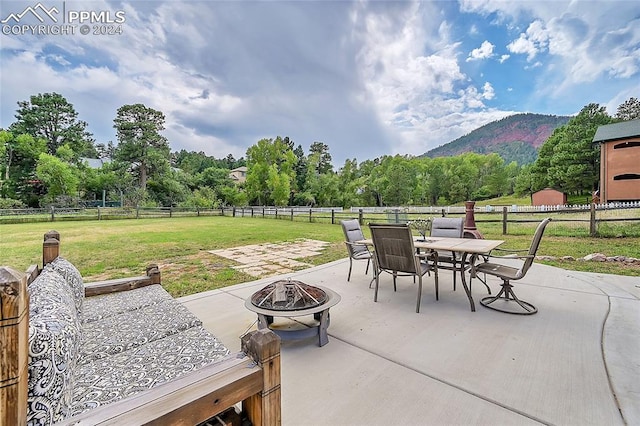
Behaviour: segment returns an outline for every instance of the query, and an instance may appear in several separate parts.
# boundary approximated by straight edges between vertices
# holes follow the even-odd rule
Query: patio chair
[[[512,314],[529,315],[534,314],[538,311],[535,306],[518,298],[513,291],[513,285],[509,282],[523,279],[533,263],[545,229],[551,218],[545,218],[538,226],[529,249],[519,250],[512,250],[496,248],[491,255],[487,256],[486,261],[472,266],[472,276],[475,276],[479,272],[498,277],[503,280],[500,292],[495,296],[489,296],[481,299],[480,303],[484,306],[491,309]],[[492,262],[491,259],[516,259],[522,261],[520,267],[509,266],[499,263]],[[492,254],[497,251],[510,254],[497,256]],[[518,252],[528,252],[524,255],[517,255]],[[518,306],[514,306],[514,301]]]
[[[365,239],[363,232],[357,219],[353,219],[351,220],[342,220],[341,223],[344,234],[346,239],[345,244],[348,251],[350,264],[347,281],[350,281],[350,277],[352,270],[353,260],[366,260],[367,264],[365,274],[368,274],[369,265],[373,256],[366,245],[357,243],[357,242]]]
[[[422,277],[433,269],[435,278],[436,300],[438,299],[438,293],[437,252],[417,253],[414,244],[411,230],[408,224],[371,224],[370,227],[374,248],[375,289],[373,302],[377,302],[377,298],[381,272],[392,273],[394,288],[396,292],[396,277],[401,276],[411,276],[418,279],[418,288],[416,308],[416,313],[419,313],[422,289]]]
[[[432,220],[430,236],[434,237],[463,238],[464,226],[463,218],[453,218],[437,217]],[[441,269],[451,270],[453,273],[453,289],[456,290],[456,272],[463,273],[471,266],[468,264],[462,264],[461,254],[456,252],[438,250],[438,268]]]

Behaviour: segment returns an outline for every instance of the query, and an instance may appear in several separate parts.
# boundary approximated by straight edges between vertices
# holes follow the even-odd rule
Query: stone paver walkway
[[[294,271],[312,267],[313,265],[296,260],[321,254],[321,252],[329,243],[324,241],[305,239],[301,239],[291,242],[258,244],[208,251],[209,253],[241,263],[233,268],[255,277],[266,277],[294,272]]]

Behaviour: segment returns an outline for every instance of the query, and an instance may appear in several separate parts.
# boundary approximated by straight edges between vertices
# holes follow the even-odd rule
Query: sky
[[[288,137],[307,151],[314,141],[326,143],[337,169],[349,158],[359,162],[385,155],[418,155],[458,138],[487,123],[520,112],[573,116],[589,103],[599,103],[613,116],[618,106],[631,97],[640,98],[640,4],[636,1],[506,1],[484,0],[438,1],[67,1],[1,1],[0,6],[0,129],[14,123],[17,103],[39,93],[59,93],[71,103],[98,143],[117,142],[113,121],[120,106],[139,103],[165,113],[165,134],[173,151],[197,151],[217,158],[246,156],[246,149],[263,138]]]

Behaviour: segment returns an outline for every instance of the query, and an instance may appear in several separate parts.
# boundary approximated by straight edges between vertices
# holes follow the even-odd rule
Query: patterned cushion
[[[157,304],[162,301],[172,300],[171,295],[159,285],[156,284],[132,290],[89,297],[85,298],[83,305],[83,310],[80,317],[83,324],[96,321],[111,316]]]
[[[226,357],[230,352],[221,342],[202,327],[194,327],[187,330],[115,355],[78,367],[73,397],[72,415],[75,415],[87,410],[119,400],[176,378]]]
[[[77,268],[72,263],[61,257],[57,257],[53,262],[48,265],[62,275],[70,286],[73,292],[76,308],[79,313],[82,312],[83,302],[85,293],[83,280],[81,275]]]
[[[28,407],[27,420],[28,424],[49,424],[64,419],[68,414],[72,399],[72,386],[76,359],[81,338],[80,325],[70,289],[66,284],[64,278],[51,269],[45,269],[29,287],[30,298]]]
[[[200,320],[183,306],[172,299],[139,309],[104,318],[102,320],[86,323],[82,327],[84,339],[80,353],[79,364],[86,364],[94,360],[102,358],[128,350],[202,324]]]

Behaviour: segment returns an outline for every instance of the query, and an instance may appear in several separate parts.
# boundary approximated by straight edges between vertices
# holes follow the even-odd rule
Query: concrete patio
[[[254,292],[277,279],[290,277],[309,284],[329,287],[341,295],[342,301],[332,308],[328,344],[320,348],[314,338],[282,343],[282,421],[284,425],[401,425],[485,424],[632,425],[640,423],[640,278],[575,272],[538,264],[515,287],[517,296],[539,307],[539,313],[532,316],[509,315],[484,308],[477,301],[487,293],[483,285],[474,280],[473,291],[477,312],[471,312],[463,288],[453,291],[451,271],[440,272],[440,300],[436,301],[432,278],[426,277],[420,314],[415,313],[416,286],[410,278],[399,278],[397,292],[393,293],[391,275],[382,275],[378,303],[373,303],[373,289],[368,288],[372,273],[364,274],[365,262],[355,262],[350,283],[346,281],[349,263],[347,258],[321,266],[178,299],[232,350],[239,350],[241,334],[255,327],[256,315],[244,308],[244,300]],[[499,281],[489,279],[493,294],[497,292]]]

